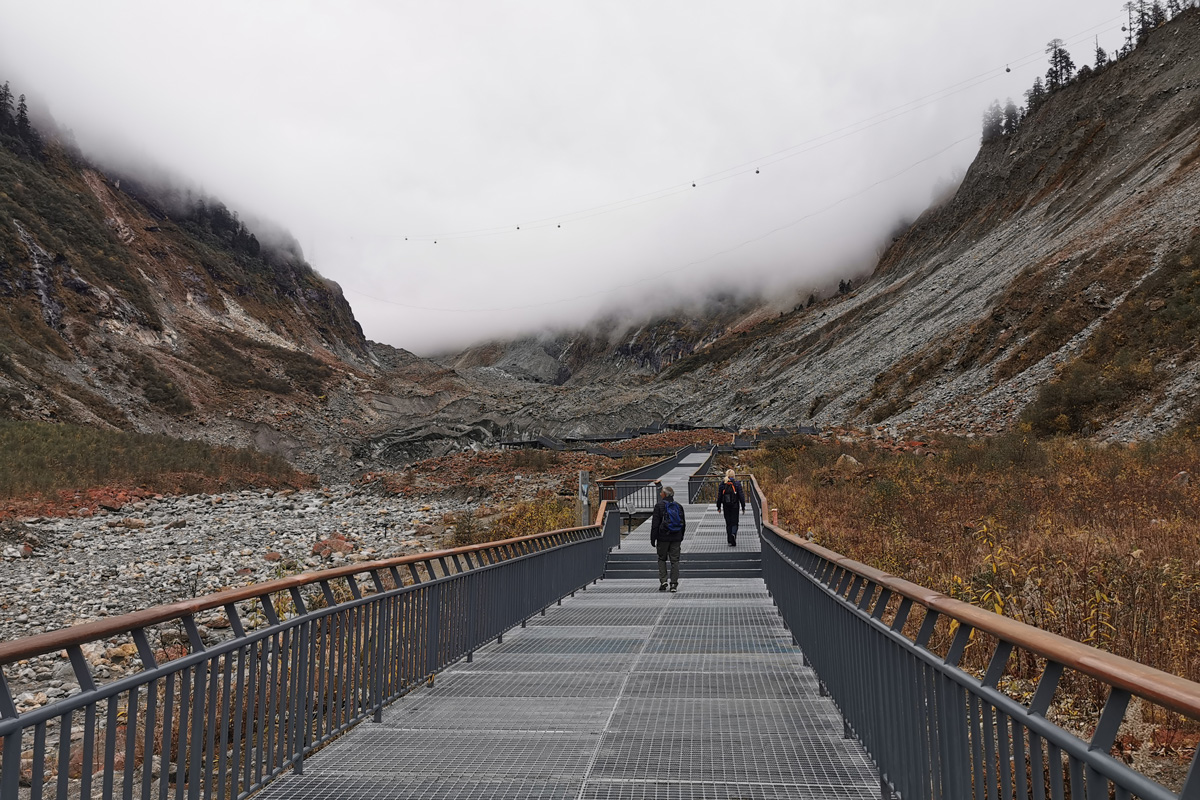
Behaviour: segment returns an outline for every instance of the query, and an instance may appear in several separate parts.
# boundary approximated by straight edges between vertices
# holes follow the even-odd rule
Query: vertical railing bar
[[[189,724],[192,705],[192,692],[189,688],[193,682],[192,673],[193,667],[183,667],[179,673],[179,716],[178,731],[175,736],[177,743],[175,761],[175,794],[176,800],[182,800],[184,790],[188,764],[187,753],[187,745],[190,740]]]
[[[970,771],[971,778],[970,783],[973,787],[976,800],[984,800],[984,755],[980,740],[981,720],[980,710],[981,700],[972,693],[968,692],[966,697],[967,745],[971,759]]]
[[[1065,800],[1062,759],[1061,749],[1053,742],[1047,740],[1047,759],[1048,763],[1051,793],[1051,800]]]
[[[202,794],[207,798],[212,796],[212,767],[217,761],[215,751],[217,743],[216,730],[220,716],[218,711],[220,664],[223,658],[219,656],[207,661],[208,699],[207,724],[206,735],[203,742],[202,764],[207,764],[209,768],[203,770],[204,776]]]
[[[274,637],[269,637],[259,640],[255,655],[257,671],[253,678],[255,717],[255,725],[253,769],[246,783],[247,788],[260,782],[263,777],[264,752],[267,739],[267,703],[269,696],[269,668]]]
[[[133,794],[133,782],[135,773],[138,719],[139,709],[140,686],[136,686],[129,691],[126,703],[126,736],[124,761],[125,765],[122,790],[122,796],[124,800],[132,800]],[[148,763],[143,768],[148,768]]]
[[[303,775],[305,744],[309,716],[307,706],[311,693],[308,689],[308,677],[307,673],[309,642],[310,621],[306,620],[301,622],[297,629],[299,641],[294,643],[295,657],[293,661],[297,675],[295,681],[289,681],[292,697],[290,710],[292,734],[290,760],[296,775]],[[371,573],[378,585],[382,585],[374,571]]]
[[[30,783],[30,800],[41,800],[43,795],[45,779],[46,742],[47,722],[40,722],[35,725],[33,760]]]
[[[206,711],[207,661],[193,665],[193,685],[191,701],[191,732],[189,738],[189,755],[187,763],[187,783],[189,800],[195,800],[199,798],[202,781],[200,774],[204,741],[204,723]]]
[[[68,709],[60,718],[59,733],[59,752],[57,766],[57,774],[56,797],[65,800],[68,794],[71,751],[73,711]]]
[[[243,735],[246,745],[243,749],[241,769],[242,773],[242,792],[248,791],[254,782],[254,766],[259,748],[260,727],[258,717],[261,706],[259,672],[263,657],[261,650],[262,641],[251,643],[246,652],[246,686],[243,716],[245,720],[245,730]]]
[[[159,744],[160,754],[159,800],[166,800],[169,789],[168,771],[171,763],[171,753],[172,733],[175,699],[175,687],[177,672],[168,672],[166,678],[164,692],[163,727],[162,739]]]
[[[248,648],[242,646],[236,651],[237,657],[237,668],[236,681],[233,685],[233,705],[231,711],[231,730],[232,748],[229,760],[229,795],[236,799],[240,794],[238,789],[241,766],[241,754],[244,746],[245,736],[242,729],[243,711],[243,698],[245,687],[245,673]]]
[[[1000,777],[1000,784],[1001,800],[1014,800],[1011,766],[1014,762],[1011,756],[1012,749],[1010,745],[1011,725],[1007,714],[997,709],[995,713],[998,744],[998,770]]]

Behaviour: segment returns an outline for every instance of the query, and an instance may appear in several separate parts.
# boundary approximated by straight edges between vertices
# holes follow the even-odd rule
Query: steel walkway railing
[[[777,606],[809,662],[843,714],[848,735],[857,736],[880,770],[884,798],[893,793],[907,800],[1010,800],[1014,798],[1092,800],[1139,797],[1148,800],[1174,800],[1175,794],[1109,754],[1133,698],[1138,697],[1195,721],[1200,720],[1200,685],[967,604],[848,559],[765,522],[761,524],[763,575]],[[1093,732],[1086,741],[1046,719],[1056,692],[1068,670],[1096,680],[1107,690],[1107,699]],[[1031,700],[1023,704],[1002,691],[999,684],[1010,659],[1020,653],[1044,665]],[[962,667],[963,655],[971,643],[988,647],[987,667],[977,674]],[[1200,799],[1200,771],[1195,757],[1179,798]],[[754,481],[751,501],[760,520],[767,499]],[[931,646],[936,631],[945,644],[943,655]]]
[[[305,755],[367,717],[378,720],[383,706],[475,649],[601,577],[612,532],[596,525],[493,543],[308,573],[0,644],[0,666],[65,650],[80,691],[70,697],[21,714],[0,669],[0,800],[53,796],[90,798],[98,788],[104,798],[244,798],[289,767],[302,772]],[[141,660],[141,669],[105,685],[98,684],[83,647],[109,648],[128,642]],[[230,633],[223,642],[205,636],[198,617],[217,614]],[[161,627],[181,629],[182,635],[163,636]],[[608,522],[603,504],[597,519]]]

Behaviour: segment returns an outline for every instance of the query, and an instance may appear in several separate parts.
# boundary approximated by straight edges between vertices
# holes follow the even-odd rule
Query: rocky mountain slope
[[[39,157],[0,145],[0,415],[149,431],[280,452],[299,466],[331,478],[483,444],[520,432],[578,435],[606,433],[659,420],[717,425],[884,424],[999,432],[1024,421],[1040,432],[1071,431],[1117,439],[1151,436],[1196,416],[1200,298],[1200,10],[1186,11],[1122,60],[1051,95],[1016,131],[984,145],[955,196],[925,214],[886,251],[873,275],[854,290],[812,303],[790,296],[757,301],[721,298],[640,324],[610,320],[586,330],[485,345],[434,362],[365,339],[340,291],[307,266],[294,248],[262,246],[238,219],[211,201],[175,207],[134,182],[121,183],[50,143]]]
[[[1148,41],[1110,67],[1054,93],[1011,134],[984,145],[954,198],[927,212],[886,251],[872,277],[852,293],[780,314],[760,311],[758,324],[714,327],[681,358],[661,358],[652,379],[583,382],[573,376],[598,371],[596,364],[570,365],[566,393],[531,402],[545,427],[568,431],[604,423],[609,415],[740,424],[905,424],[986,432],[1011,428],[1023,419],[1041,432],[1070,431],[1112,438],[1142,438],[1174,427],[1194,414],[1200,359],[1193,345],[1200,330],[1200,124],[1200,10],[1192,9],[1151,34]],[[496,368],[519,362],[530,342],[493,349]],[[556,352],[570,353],[582,336],[555,340]],[[555,366],[540,355],[542,377],[552,375]],[[602,364],[617,363],[612,348],[598,357]],[[658,325],[647,325],[661,340],[671,340]]]
[[[49,139],[36,155],[8,136],[0,148],[0,416],[155,432],[280,452],[310,470],[346,465],[364,436],[426,418],[472,393],[471,388],[449,371],[403,351],[366,341],[339,288],[314,272],[293,248],[264,245],[218,201],[198,200],[177,209],[159,201],[159,193],[127,179],[125,186]],[[471,416],[460,408],[450,408],[456,421]]]

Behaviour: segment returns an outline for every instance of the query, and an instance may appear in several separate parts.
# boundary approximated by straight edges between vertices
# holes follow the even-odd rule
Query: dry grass
[[[918,455],[802,439],[779,440],[746,458],[779,513],[782,526],[847,556],[963,600],[1059,634],[1193,680],[1200,680],[1200,520],[1196,515],[1200,486],[1183,472],[1200,477],[1200,442],[1181,435],[1131,448],[1105,448],[1065,438],[1043,442],[1018,434],[980,442],[951,438],[933,443],[934,455]],[[843,478],[833,470],[834,461],[847,451],[866,466],[860,474]]]
[[[576,526],[578,522],[574,498],[567,498],[548,493],[541,493],[535,500],[520,502],[486,522],[478,518],[469,511],[462,512],[455,518],[455,531],[451,544],[456,547],[533,535]]]

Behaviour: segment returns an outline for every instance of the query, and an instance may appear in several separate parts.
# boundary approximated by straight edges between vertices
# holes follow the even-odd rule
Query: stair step
[[[680,579],[693,578],[757,578],[762,576],[762,569],[724,569],[702,570],[690,570],[680,567]],[[651,571],[636,570],[638,571],[610,570],[603,574],[605,578],[614,579],[657,580],[658,575],[657,570]]]

